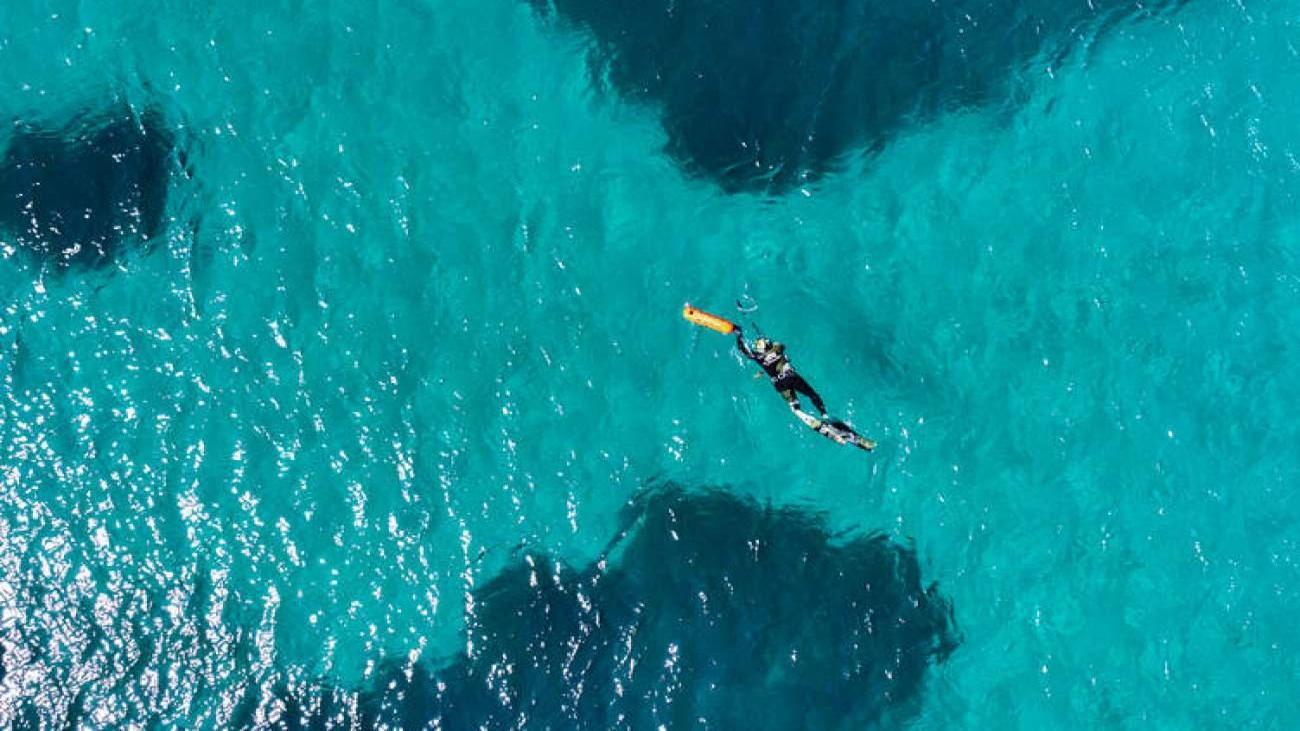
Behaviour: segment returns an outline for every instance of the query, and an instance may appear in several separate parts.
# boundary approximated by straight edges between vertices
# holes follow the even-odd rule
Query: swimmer
[[[798,410],[800,406],[795,393],[805,394],[825,420],[827,412],[823,401],[820,396],[803,377],[796,372],[785,352],[785,346],[762,336],[755,340],[752,349],[747,343],[741,330],[736,328],[737,348],[746,357],[756,362],[762,367],[775,388],[792,408]]]
[[[737,348],[746,357],[758,363],[770,379],[774,387],[801,421],[817,432],[841,444],[850,444],[869,451],[876,446],[875,442],[859,435],[843,421],[830,419],[821,397],[802,376],[797,373],[786,354],[784,345],[764,337],[755,340],[751,349],[740,328],[736,326]],[[796,394],[802,394],[808,397],[821,416],[819,420],[802,410]]]

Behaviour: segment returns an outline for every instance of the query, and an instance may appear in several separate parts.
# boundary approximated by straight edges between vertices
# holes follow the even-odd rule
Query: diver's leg
[[[821,435],[833,440],[840,444],[847,443],[845,434],[835,429],[827,422],[820,420],[804,411],[796,405],[792,405],[791,409],[804,424]]]
[[[841,430],[847,435],[847,442],[859,447],[867,451],[872,451],[876,445],[874,441],[864,437],[858,433],[851,427],[842,421],[837,420],[828,423],[833,428]]]
[[[797,403],[791,405],[791,409],[800,421],[810,428],[821,433],[824,427],[823,422],[808,414],[798,407]]]
[[[849,437],[842,432],[833,429],[825,425],[817,431],[824,436],[841,445],[849,443]]]
[[[801,408],[794,391],[790,386],[788,380],[782,380],[774,382],[774,386],[780,395],[793,410],[797,411]]]
[[[851,443],[866,451],[873,451],[876,445],[876,442],[861,435],[855,432],[851,432]]]
[[[802,376],[796,375],[789,380],[787,387],[792,389],[809,397],[814,407],[824,416],[827,414],[827,410],[821,397]]]

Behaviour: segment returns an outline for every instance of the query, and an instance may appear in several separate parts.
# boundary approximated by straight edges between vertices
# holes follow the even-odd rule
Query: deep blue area
[[[422,728],[437,720],[443,728],[617,728],[694,727],[702,717],[712,728],[851,728],[914,711],[929,661],[946,657],[958,643],[951,605],[933,587],[923,588],[915,553],[880,536],[859,537],[837,544],[818,515],[800,510],[771,508],[721,492],[695,493],[665,488],[650,492],[627,511],[624,531],[608,546],[606,563],[575,570],[546,559],[529,558],[507,569],[475,593],[476,617],[470,629],[475,652],[460,655],[441,671],[388,665],[357,705],[364,726],[390,723],[402,728]],[[283,694],[288,710],[280,719],[285,727],[324,727],[332,719],[354,719],[341,691],[327,690],[306,700]]]
[[[553,9],[594,35],[593,78],[610,81],[626,97],[652,99],[661,105],[669,152],[689,170],[715,180],[726,190],[781,190],[831,169],[845,152],[875,150],[906,125],[945,110],[986,101],[994,91],[1006,91],[1009,77],[1042,49],[1050,55],[1062,53],[1071,38],[1083,38],[1131,14],[1153,12],[1172,3],[1123,0],[982,0],[887,2],[879,0],[532,0],[545,13]]]
[[[0,227],[7,238],[11,236],[22,246],[60,264],[99,265],[114,260],[123,242],[148,240],[162,231],[171,174],[177,160],[175,136],[155,110],[140,113],[121,105],[101,114],[85,114],[61,126],[48,127],[26,122],[19,123],[9,143],[0,172]]]

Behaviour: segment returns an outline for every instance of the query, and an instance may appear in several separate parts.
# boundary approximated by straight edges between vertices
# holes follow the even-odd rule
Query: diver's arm
[[[748,359],[760,362],[760,359],[755,355],[746,342],[743,331],[737,328],[736,333],[736,337],[737,349]]]

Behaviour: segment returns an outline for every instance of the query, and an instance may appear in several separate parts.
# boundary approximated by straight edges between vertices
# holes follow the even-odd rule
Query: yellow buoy
[[[703,311],[693,307],[689,303],[684,305],[682,313],[684,318],[694,324],[711,329],[723,334],[731,334],[738,329],[734,323],[724,318]]]

